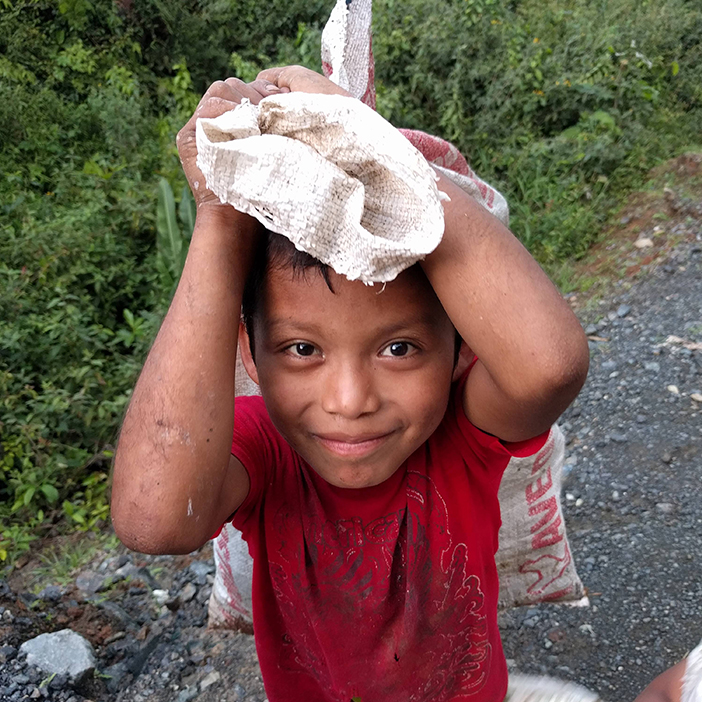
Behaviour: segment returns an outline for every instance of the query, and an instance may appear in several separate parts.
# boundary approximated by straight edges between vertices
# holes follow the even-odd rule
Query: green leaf
[[[179,216],[183,226],[183,234],[186,239],[190,240],[195,226],[196,210],[195,200],[188,186],[186,184],[183,189],[179,206]]]
[[[32,499],[34,495],[36,490],[34,486],[29,486],[26,490],[23,497],[23,505],[28,506]]]
[[[179,263],[181,259],[181,253],[183,246],[183,240],[177,222],[174,196],[170,185],[164,177],[159,180],[158,193],[157,220],[157,241],[159,251],[166,261],[171,274],[176,279],[180,274]]]
[[[43,484],[40,489],[44,494],[48,500],[48,501],[52,503],[57,501],[59,497],[59,493],[53,485],[49,484]]]
[[[679,72],[679,64],[677,61],[673,61],[671,65],[672,73],[673,76],[677,76]]]

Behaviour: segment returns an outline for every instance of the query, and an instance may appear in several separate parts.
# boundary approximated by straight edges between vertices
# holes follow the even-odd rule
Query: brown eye
[[[306,343],[297,343],[292,347],[296,355],[307,357],[314,354],[315,348],[313,345]]]
[[[398,341],[390,344],[384,349],[381,354],[382,356],[401,357],[407,356],[411,351],[413,347],[410,343],[402,341]]]

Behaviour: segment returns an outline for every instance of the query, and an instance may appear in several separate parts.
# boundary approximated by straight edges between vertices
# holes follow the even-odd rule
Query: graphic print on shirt
[[[485,602],[479,578],[471,572],[467,544],[453,542],[445,502],[430,477],[408,470],[403,508],[366,524],[359,517],[328,522],[314,490],[308,493],[300,516],[282,507],[273,524],[278,551],[269,551],[270,574],[286,630],[279,667],[285,671],[311,675],[331,700],[347,700],[365,689],[372,689],[373,698],[391,702],[444,702],[469,698],[484,686],[490,669],[491,657]],[[326,664],[331,650],[336,661],[342,661],[343,679],[337,679],[338,668]],[[359,681],[360,689],[347,681]]]

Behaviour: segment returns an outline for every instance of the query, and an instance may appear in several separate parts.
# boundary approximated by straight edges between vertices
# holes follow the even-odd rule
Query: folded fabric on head
[[[438,191],[436,173],[412,143],[373,110],[354,98],[337,95],[289,93],[264,98],[257,106],[246,101],[233,110],[213,119],[199,119],[197,125],[198,164],[210,189],[223,201],[255,217],[267,228],[287,237],[295,246],[332,267],[338,273],[367,283],[391,281],[403,270],[432,252],[440,243],[444,228],[442,200],[448,197]]]

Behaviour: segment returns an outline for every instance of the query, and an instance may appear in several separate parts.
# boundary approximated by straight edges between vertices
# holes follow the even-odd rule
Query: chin
[[[368,470],[346,470],[335,472],[323,471],[316,471],[325,481],[338,488],[353,489],[359,489],[373,487],[380,484],[389,478],[396,472],[397,468],[394,470],[390,470],[379,473]]]

